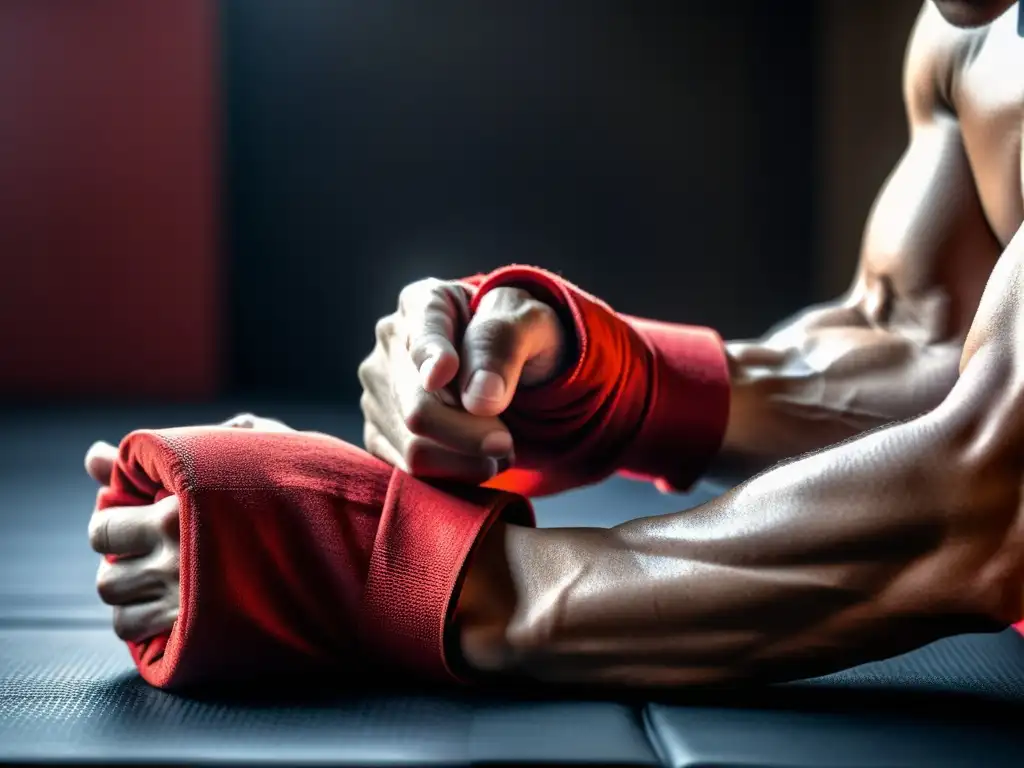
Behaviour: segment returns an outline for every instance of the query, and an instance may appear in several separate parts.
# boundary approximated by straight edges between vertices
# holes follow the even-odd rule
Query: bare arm
[[[728,347],[733,386],[732,407],[722,455],[723,465],[756,468],[845,439],[862,431],[922,413],[940,403],[955,382],[962,345],[989,272],[1001,250],[983,215],[956,121],[944,92],[954,58],[949,28],[928,4],[918,21],[906,55],[904,90],[912,141],[875,202],[866,228],[858,272],[849,293],[835,302],[806,311],[755,342],[731,342]]]
[[[934,411],[769,471],[695,511],[632,522],[610,530],[529,530],[511,526],[494,530],[475,559],[460,600],[460,639],[467,664],[478,670],[555,683],[630,686],[711,684],[734,681],[803,678],[899,653],[956,632],[999,628],[1024,616],[1024,516],[1021,505],[1024,446],[1024,319],[1024,235],[1018,233],[993,274],[967,342],[961,377],[947,398]]]

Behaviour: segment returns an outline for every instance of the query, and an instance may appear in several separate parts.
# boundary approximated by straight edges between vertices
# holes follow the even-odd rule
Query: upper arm
[[[944,22],[929,1],[918,18],[906,52],[903,87],[910,135],[909,144],[875,201],[865,229],[857,275],[845,304],[859,311],[870,326],[884,328],[923,343],[962,343],[977,307],[986,277],[1001,250],[985,219],[951,99],[950,88],[962,45],[959,33]]]
[[[849,291],[840,299],[808,310],[753,343],[735,342],[728,347],[734,391],[723,451],[739,455],[783,456],[817,448],[879,424],[912,417],[938,406],[956,383],[961,350],[989,273],[1002,251],[985,218],[952,100],[952,81],[963,51],[963,36],[945,22],[928,2],[919,17],[907,49],[903,81],[910,142],[872,207],[864,233],[857,273]]]

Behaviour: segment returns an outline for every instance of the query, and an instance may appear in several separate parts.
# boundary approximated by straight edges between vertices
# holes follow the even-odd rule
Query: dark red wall
[[[213,0],[5,0],[0,3],[0,391],[6,394],[106,395],[203,397],[218,387],[219,310],[217,305],[215,23]]]

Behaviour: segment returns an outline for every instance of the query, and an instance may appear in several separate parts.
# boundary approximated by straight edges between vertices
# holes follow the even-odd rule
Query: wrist
[[[648,399],[639,431],[620,458],[620,471],[627,475],[653,480],[663,492],[686,490],[704,474],[721,449],[730,415],[732,394],[730,367],[725,345],[719,334],[711,328],[674,324],[623,316],[650,351],[647,387]]]
[[[509,526],[497,522],[478,544],[470,559],[459,592],[450,632],[450,641],[455,647],[454,656],[467,668],[472,676],[499,674],[504,671],[510,654],[506,636],[508,626],[515,609],[517,598],[508,555]]]
[[[554,634],[558,621],[559,606],[550,599],[565,592],[563,587],[575,573],[582,573],[596,552],[591,544],[607,532],[596,529],[574,529],[570,531],[531,528],[501,523],[493,526],[474,552],[463,581],[452,626],[453,657],[458,658],[471,677],[503,678],[528,675],[548,657],[547,651],[557,639]]]
[[[730,406],[722,439],[720,453],[739,466],[747,466],[751,471],[763,468],[771,460],[804,452],[799,449],[807,440],[807,429],[793,430],[775,424],[779,398],[787,399],[794,386],[808,383],[811,378],[820,376],[819,372],[807,370],[798,373],[780,368],[785,364],[787,353],[747,342],[730,342],[724,346],[730,389]],[[844,432],[835,436],[833,440],[819,439],[805,450],[825,444],[836,443],[850,435]]]

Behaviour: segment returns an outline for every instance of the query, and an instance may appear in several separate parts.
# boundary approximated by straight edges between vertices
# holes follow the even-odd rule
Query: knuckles
[[[357,374],[360,384],[364,390],[369,389],[371,385],[375,371],[375,362],[376,356],[373,353],[361,362],[357,370]]]
[[[415,435],[423,436],[429,431],[432,420],[431,415],[432,408],[436,406],[437,400],[420,388],[410,399],[407,410],[403,417],[406,428]]]
[[[364,417],[364,420],[369,421],[372,413],[372,395],[364,389],[364,390],[360,397],[359,403],[360,409]]]
[[[549,305],[535,298],[526,290],[514,287],[497,287],[483,298],[477,312],[477,318],[486,317],[501,321],[514,329],[533,325],[540,322],[557,321],[557,315]]]
[[[115,597],[118,582],[117,575],[117,570],[114,564],[106,560],[102,560],[96,576],[96,586],[98,594],[103,602],[108,603]]]
[[[489,354],[501,357],[512,356],[522,337],[522,327],[515,317],[506,313],[497,313],[489,315],[478,315],[467,332],[464,342],[465,346],[476,349],[486,350]]]
[[[386,346],[394,334],[396,326],[396,321],[394,314],[380,318],[375,325],[375,335],[378,345]]]
[[[100,513],[94,513],[90,519],[88,527],[88,537],[91,548],[95,551],[101,553],[109,549],[109,517]]]
[[[435,278],[429,277],[424,279],[411,283],[401,289],[398,299],[398,311],[403,314],[407,313],[410,307],[425,301],[430,301],[431,298],[442,294],[446,288],[446,282]]]
[[[406,444],[403,451],[403,458],[409,473],[415,475],[425,472],[430,468],[433,451],[433,447],[428,440],[420,437],[413,437]]]
[[[518,314],[524,324],[529,325],[533,325],[545,322],[558,322],[557,315],[554,309],[545,303],[531,298],[519,308]]]
[[[113,629],[118,638],[126,642],[139,642],[146,638],[155,636],[171,628],[176,618],[176,611],[167,616],[167,609],[152,603],[144,610],[140,610],[141,606],[123,607],[115,608],[113,612]]]
[[[254,427],[258,417],[251,413],[245,412],[237,415],[230,419],[226,425],[232,427],[250,429]]]
[[[154,557],[143,571],[144,577],[149,583],[159,583],[165,585],[180,582],[180,555],[177,547],[166,547],[158,556]]]
[[[368,417],[365,416],[363,430],[363,444],[366,451],[372,455],[382,458],[379,454],[375,444],[376,439],[374,429],[370,422]],[[364,409],[364,417],[366,412]]]
[[[158,507],[153,521],[162,538],[177,541],[180,535],[180,506],[177,497],[169,497],[167,503]]]
[[[128,612],[121,608],[115,608],[113,614],[113,629],[117,637],[123,641],[128,642],[134,640],[134,630]]]

